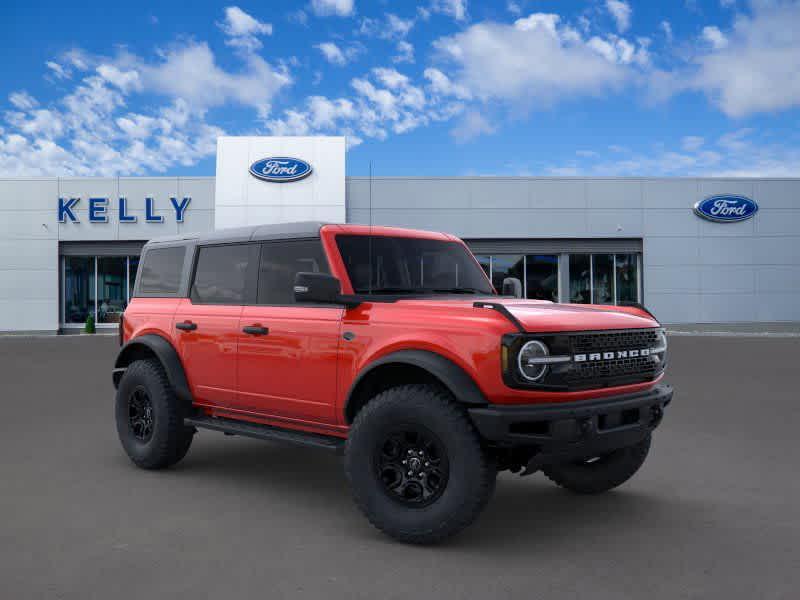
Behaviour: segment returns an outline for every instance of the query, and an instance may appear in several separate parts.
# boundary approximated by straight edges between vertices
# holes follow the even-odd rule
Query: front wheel
[[[375,527],[394,538],[404,542],[422,544],[434,543],[453,535],[474,521],[488,501],[494,488],[496,472],[493,464],[481,447],[479,438],[463,410],[446,392],[430,385],[406,385],[387,390],[374,398],[359,412],[351,428],[346,447],[345,466],[355,502]]]
[[[576,493],[587,494],[593,494],[605,492],[622,484],[632,477],[643,464],[649,452],[652,437],[648,435],[641,442],[628,447],[622,448],[601,456],[543,467],[543,471],[546,476],[558,485]]]
[[[126,370],[118,386],[115,407],[116,426],[121,443],[128,456],[137,466],[147,469],[159,469],[171,466],[179,461],[186,455],[193,439],[194,429],[183,425],[184,411],[169,382],[161,364],[155,359],[134,361]]]

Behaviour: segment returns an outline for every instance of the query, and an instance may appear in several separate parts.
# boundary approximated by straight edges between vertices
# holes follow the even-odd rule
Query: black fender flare
[[[123,346],[116,359],[113,374],[113,381],[116,389],[127,366],[141,355],[142,350],[153,353],[163,366],[170,384],[179,400],[190,406],[193,400],[184,369],[179,356],[172,344],[165,338],[157,334],[146,334],[132,339]]]
[[[449,359],[434,352],[422,350],[400,350],[386,355],[368,364],[358,375],[348,391],[344,409],[345,419],[350,424],[360,406],[353,407],[353,401],[357,402],[359,386],[377,369],[390,364],[407,365],[423,369],[443,384],[453,395],[456,400],[460,403],[472,406],[486,406],[488,401],[472,377],[459,366]]]

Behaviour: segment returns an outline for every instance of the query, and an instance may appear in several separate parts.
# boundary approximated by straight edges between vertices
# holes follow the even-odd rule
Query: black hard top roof
[[[310,238],[319,237],[320,228],[329,223],[312,221],[263,225],[223,229],[205,233],[194,233],[156,238],[148,242],[147,246],[164,244],[169,245],[191,244],[195,245],[211,243],[219,243],[259,241],[301,238]]]

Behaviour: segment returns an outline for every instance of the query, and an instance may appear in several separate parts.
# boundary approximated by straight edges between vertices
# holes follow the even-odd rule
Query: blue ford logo
[[[758,206],[756,202],[744,196],[726,195],[714,195],[698,202],[694,205],[694,212],[699,216],[706,219],[717,222],[736,222],[745,220],[753,216],[758,210]]]
[[[266,181],[275,182],[289,182],[301,180],[308,176],[312,173],[312,168],[310,164],[300,159],[288,157],[269,157],[254,162],[250,167],[249,171],[255,177]]]

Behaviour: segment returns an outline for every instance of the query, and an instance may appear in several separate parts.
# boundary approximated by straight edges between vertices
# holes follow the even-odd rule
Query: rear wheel
[[[494,466],[481,447],[479,438],[463,411],[446,392],[430,385],[407,385],[390,389],[373,398],[357,416],[351,428],[346,448],[345,465],[355,501],[373,525],[385,533],[401,541],[421,544],[437,542],[453,535],[474,521],[489,499],[494,488],[496,473]]]
[[[651,443],[651,436],[649,435],[640,442],[631,446],[619,449],[607,454],[583,460],[553,465],[543,468],[544,474],[555,483],[573,492],[584,494],[593,494],[605,492],[622,484],[632,477],[643,464],[648,454]]]
[[[136,361],[129,365],[118,386],[115,405],[116,424],[119,438],[128,456],[137,466],[148,469],[158,469],[170,466],[178,462],[186,455],[193,439],[194,428],[183,426],[184,410],[171,387],[161,364],[154,359]]]

